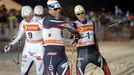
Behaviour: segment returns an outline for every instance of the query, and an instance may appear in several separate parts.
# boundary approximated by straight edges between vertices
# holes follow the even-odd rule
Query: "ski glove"
[[[7,54],[8,53],[12,45],[11,44],[10,42],[9,44],[5,46],[4,50]]]

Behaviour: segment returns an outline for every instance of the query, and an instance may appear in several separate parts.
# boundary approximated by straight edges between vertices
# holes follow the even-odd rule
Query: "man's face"
[[[28,22],[30,22],[32,19],[33,15],[30,16],[24,17],[23,18],[24,20]]]
[[[53,8],[55,9],[51,9],[50,8],[49,13],[54,16],[59,18],[61,14],[61,8]]]
[[[75,14],[78,19],[81,20],[85,20],[86,16],[85,17],[85,12],[80,12]]]

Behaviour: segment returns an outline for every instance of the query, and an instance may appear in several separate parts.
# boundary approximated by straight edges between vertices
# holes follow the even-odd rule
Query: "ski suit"
[[[74,26],[80,34],[81,35],[81,39],[78,41],[77,46],[77,58],[76,67],[77,75],[84,75],[84,73],[86,66],[90,63],[92,63],[96,65],[97,66],[101,67],[105,74],[106,75],[110,75],[110,72],[105,59],[103,58],[99,51],[98,45],[97,44],[97,40],[95,34],[95,24],[94,26],[93,21],[86,19],[88,20],[82,21],[78,20],[74,21]]]
[[[25,34],[26,37],[25,42],[24,48],[22,53],[21,68],[21,75],[28,75],[30,69],[34,61],[36,68],[36,75],[44,75],[44,63],[43,59],[45,48],[44,50],[43,44],[43,40],[42,33],[41,29],[42,27],[38,22],[37,18],[34,15],[32,19],[30,22],[26,22],[25,20],[22,20],[20,24],[19,30],[16,37],[11,43],[13,46],[16,42],[17,44],[17,41],[21,39],[21,37]]]
[[[73,27],[62,20],[58,19],[57,19],[53,16],[52,15],[48,15],[48,17],[47,15],[43,21],[43,25],[44,27],[42,33],[43,31],[43,37],[45,48],[44,61],[45,59],[45,75],[56,75],[56,71],[58,74],[59,75],[69,75],[69,65],[67,57],[65,53],[64,41],[63,32],[63,28],[64,28],[70,31],[70,32],[75,34],[76,33],[77,33]]]

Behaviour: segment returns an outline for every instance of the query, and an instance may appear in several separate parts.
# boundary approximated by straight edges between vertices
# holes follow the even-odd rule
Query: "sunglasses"
[[[86,12],[82,12],[80,13],[75,14],[78,16],[85,13]]]
[[[62,9],[60,8],[54,8],[53,10],[55,11],[60,10]]]
[[[34,14],[34,15],[39,17],[43,15]]]

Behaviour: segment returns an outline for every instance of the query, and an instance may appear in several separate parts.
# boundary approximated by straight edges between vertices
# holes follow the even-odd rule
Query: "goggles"
[[[50,4],[47,5],[49,9],[54,10],[61,9],[61,7],[59,3],[57,2]]]
[[[57,8],[52,9],[55,11],[60,10],[61,10],[61,7]]]
[[[75,14],[78,16],[82,14],[85,14],[85,12],[83,12]]]

